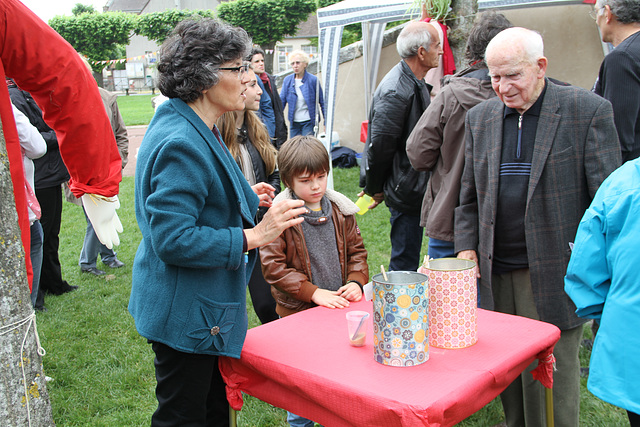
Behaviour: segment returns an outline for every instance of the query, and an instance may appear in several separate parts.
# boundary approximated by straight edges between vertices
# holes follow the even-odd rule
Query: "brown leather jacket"
[[[312,282],[310,261],[301,225],[297,225],[286,230],[273,242],[259,249],[264,277],[271,286],[271,291],[277,303],[276,312],[282,317],[307,309],[316,305],[310,300],[317,287]],[[355,204],[342,194],[328,189],[325,194],[332,203],[332,218],[336,233],[336,241],[342,272],[343,283],[354,281],[358,282],[361,286],[368,282],[369,276],[367,260],[367,254],[360,231],[356,224],[355,213],[359,210]],[[291,197],[290,189],[285,189],[274,201]]]

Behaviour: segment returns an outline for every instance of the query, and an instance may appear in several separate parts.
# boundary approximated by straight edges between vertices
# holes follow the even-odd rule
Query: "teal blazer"
[[[224,144],[184,101],[172,98],[159,107],[146,132],[138,154],[135,177],[135,211],[142,238],[133,266],[132,287],[129,308],[139,333],[148,340],[160,342],[182,352],[239,357],[247,330],[246,285],[256,258],[256,251],[252,249],[246,257],[243,251],[243,227],[253,227],[259,201]]]

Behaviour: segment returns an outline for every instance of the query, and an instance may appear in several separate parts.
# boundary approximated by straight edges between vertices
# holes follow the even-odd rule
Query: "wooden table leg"
[[[545,388],[546,415],[547,427],[554,427],[553,392],[551,388]]]
[[[229,408],[229,426],[232,427],[237,427],[237,411],[235,411],[230,405]]]

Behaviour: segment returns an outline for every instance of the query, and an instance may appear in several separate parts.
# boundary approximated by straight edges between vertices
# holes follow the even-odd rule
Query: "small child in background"
[[[287,188],[274,199],[274,203],[282,199],[303,199],[308,210],[302,223],[286,230],[273,242],[261,248],[260,253],[264,278],[272,286],[272,293],[277,303],[276,312],[283,317],[317,305],[329,308],[347,308],[351,301],[359,301],[362,297],[362,287],[369,279],[367,255],[354,214],[360,210],[352,201],[340,193],[326,188],[330,162],[327,150],[319,140],[311,136],[296,136],[283,143],[278,155],[281,180]],[[288,412],[287,420],[291,426],[313,426],[314,422]]]

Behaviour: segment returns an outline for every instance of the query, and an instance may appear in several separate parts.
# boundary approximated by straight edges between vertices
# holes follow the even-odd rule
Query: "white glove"
[[[107,197],[94,194],[84,194],[81,198],[86,213],[100,242],[110,249],[115,245],[119,245],[120,242],[118,234],[123,232],[123,228],[115,209],[121,207],[117,196]]]

